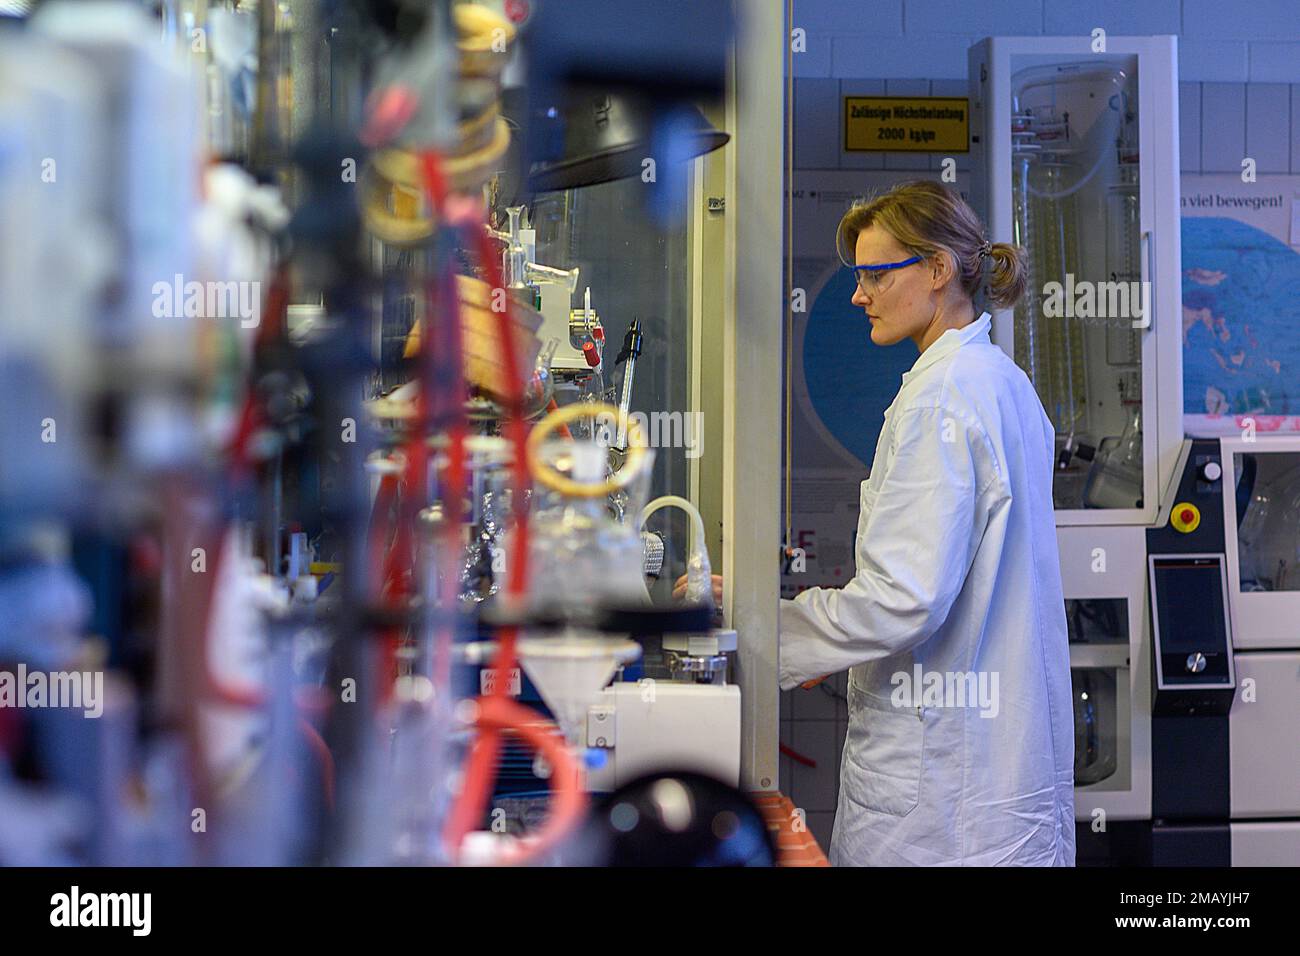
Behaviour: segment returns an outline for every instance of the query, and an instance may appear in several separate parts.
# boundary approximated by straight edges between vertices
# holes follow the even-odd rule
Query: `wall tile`
[[[904,35],[910,37],[928,34],[955,34],[985,36],[1012,35],[1037,35],[1043,32],[1043,0],[1004,0],[998,3],[972,3],[967,0],[905,0],[903,20]]]
[[[900,36],[903,32],[903,0],[793,0],[792,27],[802,27],[811,32],[835,33],[848,32],[872,33],[879,36]]]
[[[794,164],[796,168],[813,169],[833,169],[839,166],[840,148],[839,81],[834,79],[796,78],[794,82],[793,129]]]
[[[1300,83],[1291,85],[1291,123],[1290,127],[1291,155],[1291,174],[1300,174]]]
[[[1255,159],[1257,173],[1288,173],[1290,163],[1290,86],[1283,84],[1250,83],[1246,87],[1246,103],[1245,122],[1246,138],[1245,155]]]
[[[805,77],[830,77],[832,73],[832,38],[827,35],[810,34],[805,39],[804,48],[791,54],[792,58],[793,74],[796,78]]]
[[[837,757],[840,745],[837,722],[832,721],[794,722],[791,747],[817,762],[815,769],[791,760],[791,791],[789,795],[795,804],[807,812],[834,810],[838,791],[839,765]]]
[[[1249,50],[1249,68],[1248,77],[1252,82],[1271,83],[1293,83],[1300,82],[1300,43],[1287,43],[1252,41],[1248,44]],[[1300,18],[1300,5],[1296,15]]]
[[[796,688],[792,693],[793,715],[795,721],[820,720],[834,720],[838,717],[837,698],[820,685],[807,689]],[[829,690],[834,691],[834,685],[829,680],[824,684],[829,684]]]
[[[1092,0],[1084,5],[1074,0],[1044,0],[1043,33],[1050,36],[1088,34],[1096,27],[1104,28],[1109,36],[1141,36],[1180,33],[1180,0]]]
[[[841,77],[869,76],[891,78],[964,79],[967,75],[967,50],[974,41],[972,36],[925,36],[897,41],[881,41],[871,36],[836,36],[832,42],[832,74]]]
[[[1180,82],[1179,87],[1180,161],[1180,171],[1185,172],[1199,172],[1201,167],[1200,151],[1201,135],[1201,87],[1199,83]]]
[[[1222,0],[1183,0],[1182,30],[1186,36],[1202,36],[1220,39],[1300,39],[1300,19],[1295,0],[1249,0],[1233,2]]]
[[[1180,37],[1178,45],[1179,77],[1180,81],[1221,82],[1245,82],[1248,77],[1248,45],[1243,41],[1219,41]]]
[[[1203,172],[1241,172],[1241,161],[1245,155],[1245,84],[1225,83],[1205,83],[1202,87],[1201,125],[1203,130],[1201,156],[1201,167]]]

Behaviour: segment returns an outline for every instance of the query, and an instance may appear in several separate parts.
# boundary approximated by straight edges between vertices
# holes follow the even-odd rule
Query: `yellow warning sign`
[[[846,96],[844,100],[844,151],[911,151],[962,153],[969,152],[969,100],[965,98],[927,97],[882,97]]]

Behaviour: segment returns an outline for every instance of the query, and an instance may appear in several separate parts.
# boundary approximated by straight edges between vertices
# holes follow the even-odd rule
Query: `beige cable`
[[[638,475],[647,459],[644,442],[636,422],[618,408],[604,403],[583,403],[579,402],[556,409],[539,422],[530,433],[526,447],[527,462],[531,473],[538,482],[557,493],[573,497],[595,498],[613,493],[625,487]],[[596,418],[602,416],[614,417],[618,426],[626,425],[628,446],[626,461],[621,469],[601,482],[589,483],[580,482],[561,474],[541,457],[542,445],[556,428],[584,418]]]

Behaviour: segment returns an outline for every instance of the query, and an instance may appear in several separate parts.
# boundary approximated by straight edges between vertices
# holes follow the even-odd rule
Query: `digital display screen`
[[[1232,647],[1226,598],[1224,555],[1160,555],[1150,557],[1151,592],[1155,632],[1158,687],[1166,689],[1227,688],[1233,687]]]
[[[1227,627],[1223,590],[1221,564],[1215,559],[1161,559],[1154,562],[1154,572],[1160,641],[1163,652],[1190,652],[1221,653],[1226,651]]]

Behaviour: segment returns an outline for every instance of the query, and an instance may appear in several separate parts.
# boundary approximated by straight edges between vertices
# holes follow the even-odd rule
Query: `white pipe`
[[[704,524],[699,510],[688,499],[675,495],[666,495],[649,502],[642,511],[638,529],[643,529],[649,517],[661,508],[673,506],[685,511],[691,520],[692,540],[688,548],[686,597],[689,603],[706,603],[711,609],[714,605],[711,568],[705,544]]]

